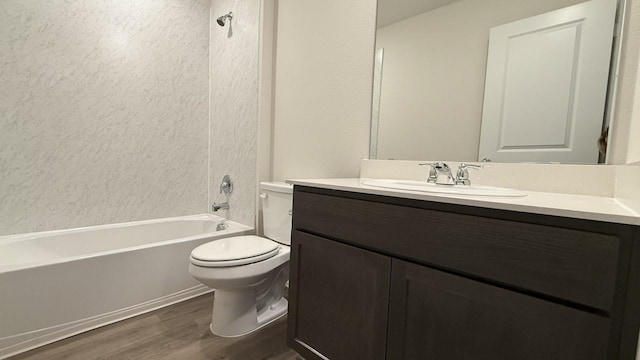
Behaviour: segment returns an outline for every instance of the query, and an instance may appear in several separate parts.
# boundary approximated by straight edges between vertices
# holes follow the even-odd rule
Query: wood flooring
[[[110,359],[209,360],[303,360],[300,356],[286,346],[286,316],[258,331],[249,335],[237,338],[224,338],[213,335],[208,328],[211,318],[212,294],[208,294],[161,309],[81,334],[10,358],[10,360],[26,359],[31,360],[55,360],[60,359],[79,360]]]

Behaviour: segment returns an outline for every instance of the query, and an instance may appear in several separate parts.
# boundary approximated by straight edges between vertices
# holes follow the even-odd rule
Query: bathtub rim
[[[66,257],[62,257],[49,261],[43,261],[12,266],[4,266],[0,263],[0,275],[8,273],[37,267],[41,267],[109,255],[125,252],[133,251],[176,243],[180,243],[237,232],[237,235],[248,235],[255,232],[255,228],[215,215],[208,213],[201,214],[164,218],[143,220],[128,222],[115,223],[57,230],[49,230],[38,232],[0,236],[0,249],[3,245],[55,235],[73,234],[75,233],[120,227],[126,227],[172,221],[205,220],[210,220],[220,222],[224,222],[230,226],[227,229],[161,241],[103,251],[94,252],[80,255]]]

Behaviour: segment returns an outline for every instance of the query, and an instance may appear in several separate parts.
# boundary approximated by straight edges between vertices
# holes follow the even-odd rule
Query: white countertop
[[[286,180],[290,184],[319,188],[395,197],[488,208],[548,215],[634,225],[640,225],[640,214],[626,206],[614,198],[606,197],[527,191],[528,197],[496,197],[440,194],[379,188],[360,184],[360,178],[337,178],[335,179],[298,179]]]

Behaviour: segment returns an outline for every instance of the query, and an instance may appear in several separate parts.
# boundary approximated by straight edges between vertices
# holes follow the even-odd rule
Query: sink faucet
[[[468,164],[464,163],[461,163],[457,171],[456,175],[455,184],[458,185],[471,185],[469,178],[468,168],[469,169],[479,169],[483,167],[479,165]]]
[[[429,165],[431,166],[428,177],[427,182],[434,183],[440,185],[454,185],[455,181],[450,168],[446,163],[442,162],[437,162],[435,163],[425,163],[419,164],[420,166]]]

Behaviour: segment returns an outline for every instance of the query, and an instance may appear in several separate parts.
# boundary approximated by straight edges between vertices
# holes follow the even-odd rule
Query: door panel
[[[490,38],[479,159],[488,158],[494,161],[526,161],[582,163],[598,163],[597,141],[602,129],[615,17],[615,2],[610,0],[592,0],[577,5],[492,28]]]

